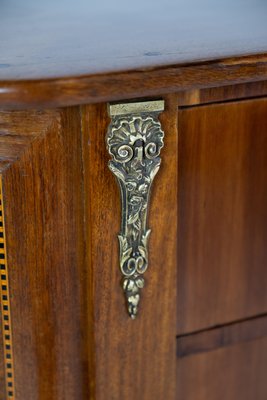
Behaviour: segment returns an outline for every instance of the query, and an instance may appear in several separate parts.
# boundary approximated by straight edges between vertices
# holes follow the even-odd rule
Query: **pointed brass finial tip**
[[[138,310],[137,306],[133,305],[132,303],[128,302],[128,311],[129,315],[132,320],[136,319]]]
[[[144,280],[142,276],[136,275],[137,276],[128,277],[124,279],[123,283],[123,287],[126,297],[126,301],[128,312],[129,315],[132,320],[136,319],[137,314],[138,310],[138,306],[140,299],[140,292],[139,294],[140,288],[144,288]]]
[[[143,276],[148,266],[148,240],[150,231],[147,227],[147,218],[149,202],[149,193],[154,178],[158,171],[160,164],[160,153],[163,146],[164,133],[157,115],[164,110],[164,100],[154,100],[146,102],[130,102],[109,104],[109,113],[111,120],[107,135],[107,145],[108,151],[112,158],[109,162],[109,168],[116,177],[119,183],[122,201],[122,214],[121,230],[118,236],[119,242],[119,263],[123,278],[122,284],[126,300],[126,309],[131,319],[136,319],[141,292],[145,283]]]

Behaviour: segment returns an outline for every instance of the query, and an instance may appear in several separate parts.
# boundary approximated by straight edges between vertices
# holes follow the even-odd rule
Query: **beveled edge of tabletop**
[[[0,109],[25,109],[62,107],[135,98],[157,96],[197,88],[215,87],[250,82],[262,81],[267,79],[267,53],[245,55],[220,59],[199,60],[194,62],[168,65],[115,72],[85,75],[69,76],[58,78],[53,78],[25,80],[0,81]]]

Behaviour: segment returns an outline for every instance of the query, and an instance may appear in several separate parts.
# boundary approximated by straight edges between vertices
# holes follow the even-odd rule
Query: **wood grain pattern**
[[[180,91],[226,85],[267,80],[267,54],[249,56],[201,61],[185,64],[162,67],[158,66],[146,69],[142,68],[128,71],[104,74],[76,76],[54,79],[43,79],[22,81],[18,80],[0,82],[0,109],[6,109],[49,108],[110,101],[152,96],[159,96]]]
[[[18,160],[33,141],[40,135],[44,135],[46,131],[54,120],[57,114],[54,110],[50,111],[36,111],[28,112],[22,111],[10,112],[0,111],[0,172],[9,167],[14,161]]]
[[[241,84],[210,88],[196,89],[186,91],[178,93],[178,106],[181,107],[212,103],[219,102],[223,102],[231,100],[246,99],[265,96],[267,95],[267,81],[263,81],[261,82],[252,82]]]
[[[0,65],[0,109],[15,109],[60,107],[149,96],[157,96],[184,90],[192,90],[209,87],[256,81],[267,79],[267,52],[266,3],[260,0],[248,1],[244,4],[243,0],[225,0],[223,4],[209,0],[190,0],[179,2],[172,0],[154,2],[137,0],[133,3],[119,0],[113,5],[77,0],[74,7],[72,2],[66,0],[63,6],[51,0],[38,3],[32,0],[25,0],[22,6],[18,0],[1,4],[0,21],[0,35],[3,39],[0,43],[1,60]],[[133,20],[135,27],[134,31],[128,27]]]
[[[87,398],[87,348],[86,331],[82,328],[86,325],[85,288],[83,220],[81,142],[79,109],[68,109],[51,113],[42,112],[39,119],[35,113],[22,117],[18,123],[21,133],[29,118],[32,122],[31,132],[42,132],[43,118],[48,122],[44,134],[39,136],[20,154],[20,158],[3,172],[3,187],[6,215],[6,225],[10,282],[11,305],[13,320],[13,334],[16,398],[20,400],[50,400]]]
[[[187,357],[196,354],[215,350],[219,348],[231,346],[241,343],[249,342],[260,338],[267,337],[267,316],[262,316],[243,321],[235,322],[224,326],[203,331],[188,335],[177,337],[177,354],[178,358]]]
[[[152,188],[152,194],[148,225],[152,230],[149,246],[150,252],[150,264],[146,274],[146,286],[143,290],[139,314],[136,320],[131,320],[127,313],[123,291],[121,287],[121,276],[118,257],[119,253],[117,235],[120,229],[120,195],[116,180],[108,168],[109,157],[105,143],[105,137],[109,121],[105,104],[85,107],[82,111],[84,147],[85,183],[87,219],[87,262],[89,274],[89,300],[91,315],[89,322],[90,342],[95,344],[90,356],[90,384],[93,391],[93,398],[98,400],[137,399],[176,399],[175,384],[175,356],[176,249],[177,159],[177,97],[171,96],[166,98],[166,110],[160,117],[165,134],[165,146],[161,152],[162,164]]]
[[[13,0],[12,3],[6,2],[1,4],[0,23],[0,35],[3,39],[0,43],[1,62],[0,67],[0,80],[29,80],[89,75],[119,71],[124,72],[130,69],[144,68],[153,68],[157,66],[175,65],[250,54],[267,52],[266,3],[260,0],[247,1],[237,0],[224,0],[224,3],[207,0],[200,2],[196,0],[179,1],[171,0],[148,1],[137,0],[133,3],[117,0],[112,4],[104,2],[76,0],[75,5],[69,0],[60,3],[50,0],[39,2],[32,0],[24,0],[23,6],[19,0]],[[129,29],[129,24],[134,25],[134,29]]]
[[[179,233],[178,270],[178,319],[177,334],[183,334],[265,313],[267,309],[267,272],[266,268],[267,256],[266,250],[267,236],[267,185],[267,99],[254,100],[188,108],[179,111]]]
[[[194,400],[235,400],[239,399],[246,400],[265,400],[267,396],[266,367],[267,363],[267,347],[266,324],[266,318],[261,320],[250,321],[250,328],[245,321],[247,327],[243,327],[244,322],[227,328],[222,328],[222,331],[216,333],[223,339],[221,345],[209,351],[202,351],[197,354],[193,354],[177,359],[177,382],[178,390],[177,399]],[[251,333],[256,339],[243,341],[242,337],[245,331]],[[205,341],[208,346],[215,339],[211,337],[211,332],[207,332],[202,334],[207,336]],[[198,341],[198,335],[192,335],[195,336]],[[238,336],[241,341],[238,343]]]

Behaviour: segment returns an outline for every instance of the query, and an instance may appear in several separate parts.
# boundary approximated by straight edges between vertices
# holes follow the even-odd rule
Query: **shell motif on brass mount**
[[[120,267],[123,277],[122,284],[126,297],[128,312],[132,319],[136,318],[140,296],[140,292],[145,283],[143,275],[148,268],[148,241],[151,231],[147,227],[147,217],[150,191],[153,180],[159,169],[161,162],[159,155],[162,148],[164,135],[158,117],[159,112],[164,109],[164,102],[145,102],[144,112],[130,112],[133,104],[129,103],[129,113],[125,105],[121,116],[110,112],[111,118],[107,136],[107,147],[112,158],[109,162],[109,167],[116,177],[120,186],[122,208],[121,231],[118,236],[120,249]],[[153,111],[153,103],[161,103],[160,110]],[[140,106],[142,111],[142,103],[133,103]]]

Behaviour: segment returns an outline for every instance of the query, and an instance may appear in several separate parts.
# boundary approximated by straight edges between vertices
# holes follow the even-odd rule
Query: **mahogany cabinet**
[[[267,400],[267,28],[266,24],[267,6],[262,1],[212,2],[154,2],[126,4],[118,0],[116,5],[66,1],[62,4],[27,1],[0,5],[0,370],[0,400]]]

